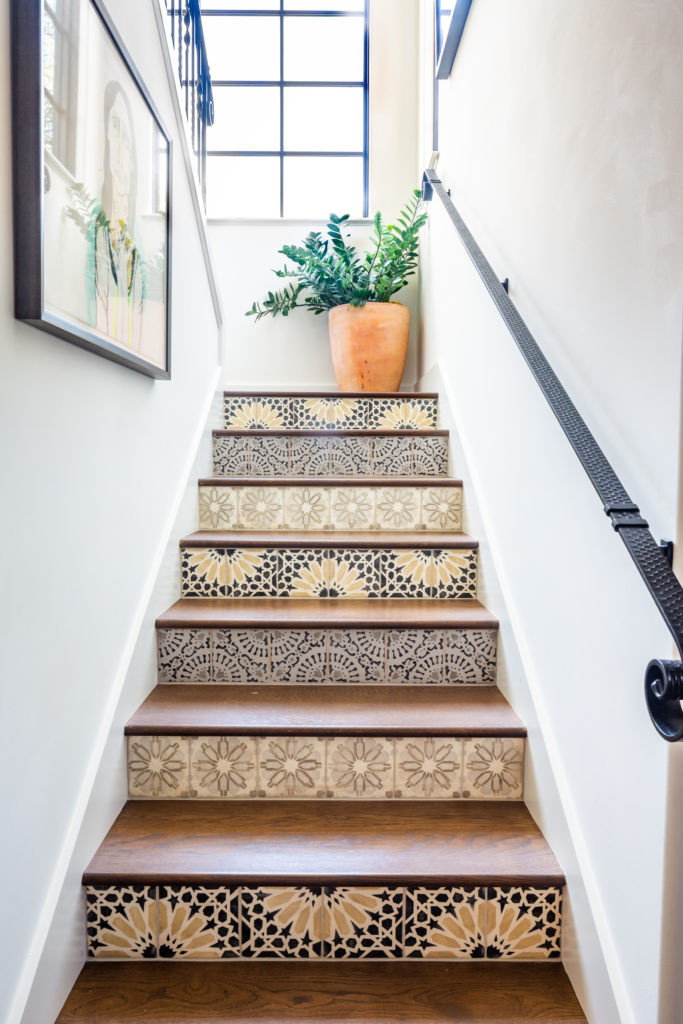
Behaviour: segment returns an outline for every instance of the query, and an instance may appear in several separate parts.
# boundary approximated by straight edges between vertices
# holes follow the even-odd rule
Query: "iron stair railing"
[[[428,168],[423,175],[423,199],[430,202],[435,194],[439,197],[482,281],[599,496],[606,514],[625,545],[675,641],[680,656],[683,652],[683,589],[670,565],[671,545],[657,543],[638,507],[632,500],[557,377],[518,311],[507,294],[506,283],[501,283],[450,198],[450,194],[434,170]],[[683,739],[683,661],[655,659],[648,663],[645,674],[645,697],[650,717],[659,734],[671,743]]]
[[[199,0],[165,0],[167,14],[170,20],[171,35],[178,62],[178,73],[185,104],[185,112],[190,129],[193,149],[197,163],[197,171],[205,208],[206,202],[207,129],[214,121],[214,104],[210,72],[207,55]]]

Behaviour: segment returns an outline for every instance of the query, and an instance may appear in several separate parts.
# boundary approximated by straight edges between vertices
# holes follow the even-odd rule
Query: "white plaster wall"
[[[257,324],[243,315],[255,299],[260,300],[280,283],[270,271],[283,265],[284,259],[276,253],[286,243],[299,243],[312,230],[324,231],[324,223],[286,220],[234,221],[210,221],[210,235],[223,292],[226,337],[225,380],[228,387],[306,387],[310,389],[336,387],[329,350],[326,314],[316,317],[301,310],[286,318],[264,319]],[[417,83],[419,0],[370,0],[370,89],[369,212],[372,217],[379,208],[387,221],[393,219],[421,181],[417,155],[418,97]],[[395,297],[411,307],[412,322],[411,339],[402,388],[412,388],[417,374],[417,290],[414,282]],[[364,247],[373,225],[359,220],[352,225],[353,240]]]
[[[680,55],[683,49],[683,6],[678,2],[566,2],[475,0],[450,80],[441,86],[440,175],[500,277],[510,277],[511,295],[615,467],[659,536],[676,537],[679,481],[683,232],[683,127],[680,116]],[[516,635],[521,671],[509,673],[508,692],[515,706],[531,706],[542,730],[576,857],[577,878],[570,888],[577,941],[566,951],[568,968],[593,1023],[613,1019],[612,991],[620,1021],[632,1024],[669,1024],[677,1018],[678,950],[683,903],[676,854],[681,848],[681,757],[655,735],[642,696],[643,671],[650,658],[671,656],[670,639],[623,546],[606,521],[597,498],[436,201],[424,240],[420,374],[426,382],[437,363],[454,413],[504,600],[502,613]],[[538,800],[534,807],[553,846],[567,848],[551,801],[537,778]],[[591,959],[591,916],[603,951],[607,974]],[[423,3],[423,38],[427,41],[430,3]],[[573,910],[583,892],[588,915]]]
[[[78,875],[123,798],[122,776],[110,772],[105,787],[97,791],[92,820],[71,860],[103,750],[111,762],[112,741],[120,764],[121,742],[120,719],[114,720],[114,741],[107,740],[129,666],[133,665],[133,697],[153,684],[151,619],[168,601],[147,607],[164,555],[217,379],[218,327],[201,231],[180,146],[182,124],[176,120],[153,0],[110,0],[108,7],[175,140],[174,204],[172,381],[158,383],[13,320],[9,80],[9,2],[0,0],[4,53],[0,129],[5,157],[0,162],[0,203],[6,228],[0,243],[0,473],[4,484],[0,515],[6,545],[1,574],[3,744],[0,755],[4,824],[0,855],[3,927],[0,931],[0,1020],[12,1024],[20,1020],[43,947],[50,962],[50,975],[40,975],[33,994],[40,1008],[25,1020],[47,1022],[84,952]],[[58,929],[44,946],[57,901],[61,922],[74,921],[73,928]],[[141,624],[144,658],[131,662]]]

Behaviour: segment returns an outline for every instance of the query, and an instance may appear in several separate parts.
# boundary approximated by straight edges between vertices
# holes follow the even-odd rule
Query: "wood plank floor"
[[[88,964],[83,970],[56,1024],[282,1024],[498,1024],[582,1024],[586,1021],[561,965],[542,964],[326,963],[170,963]]]
[[[477,600],[378,599],[368,600],[340,599],[214,598],[186,598],[176,602],[156,619],[156,628],[228,628],[232,627],[281,629],[292,628],[405,628],[498,629],[498,620]]]
[[[564,885],[564,878],[555,858],[525,806],[520,802],[329,801],[322,805],[317,801],[165,801],[128,801],[83,875],[85,884],[151,884],[162,883],[291,885],[357,884],[504,885]]]
[[[331,684],[279,685],[237,685],[165,684],[156,687],[128,722],[125,731],[127,735],[239,735],[243,733],[269,735],[292,733],[315,735],[372,735],[525,736],[526,729],[498,689],[493,686],[409,686]]]

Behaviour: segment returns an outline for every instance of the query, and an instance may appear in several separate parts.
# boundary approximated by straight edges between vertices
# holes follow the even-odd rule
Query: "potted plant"
[[[301,246],[285,245],[280,251],[292,264],[274,272],[278,277],[293,280],[276,292],[270,292],[262,303],[254,303],[246,316],[288,315],[294,308],[305,308],[317,315],[328,311],[331,352],[335,375],[341,391],[397,391],[405,365],[409,335],[410,312],[407,307],[391,299],[415,272],[418,264],[418,235],[427,218],[420,210],[420,192],[416,190],[395,224],[384,225],[380,212],[374,217],[374,230],[368,251],[360,256],[355,247],[347,243],[342,231],[350,215],[330,215],[326,239],[318,232],[310,232]]]

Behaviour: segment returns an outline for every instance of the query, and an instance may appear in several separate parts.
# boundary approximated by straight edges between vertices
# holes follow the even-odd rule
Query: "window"
[[[207,213],[209,217],[326,218],[331,210],[367,217],[368,186],[368,0],[202,0],[202,16],[214,97],[215,121],[207,132]]]
[[[75,125],[69,112],[76,109],[75,99],[77,75],[74,52],[74,43],[78,33],[78,5],[60,0],[45,0],[43,28],[44,100],[44,134],[46,147],[71,174],[74,170],[75,152]]]

